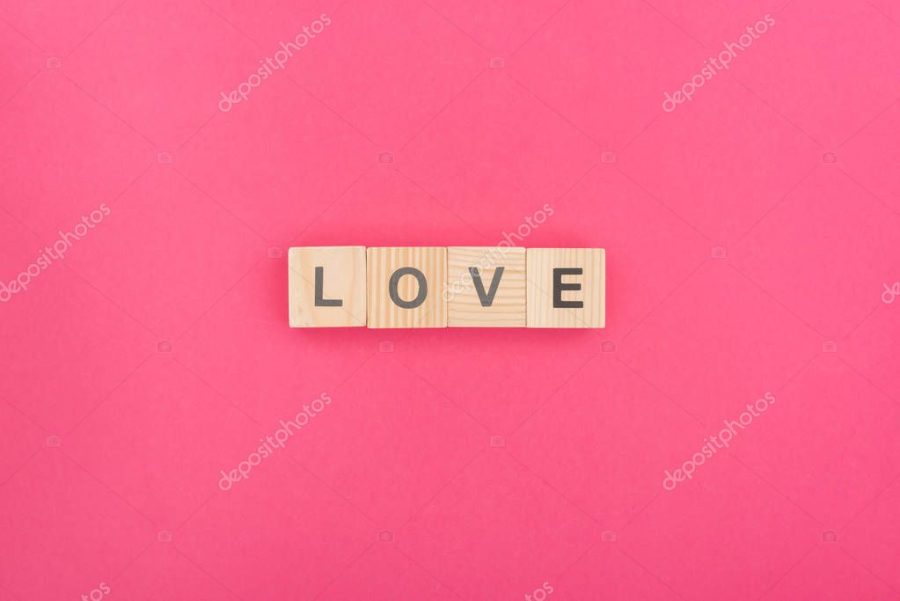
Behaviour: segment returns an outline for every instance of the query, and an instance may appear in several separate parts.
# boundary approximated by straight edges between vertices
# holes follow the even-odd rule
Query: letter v
[[[480,302],[483,307],[487,307],[492,305],[495,296],[505,267],[500,266],[496,268],[491,283],[489,291],[485,292],[483,283],[477,267],[469,267],[469,271],[472,277]]]

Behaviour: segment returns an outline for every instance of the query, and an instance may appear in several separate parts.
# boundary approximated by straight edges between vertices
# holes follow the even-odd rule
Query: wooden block
[[[373,328],[414,328],[447,327],[447,304],[445,296],[447,247],[385,247],[387,248],[367,248],[368,298],[368,327]]]
[[[594,249],[562,248],[558,249],[528,248],[527,256],[527,328],[601,328],[605,326],[605,249]]]
[[[313,327],[366,326],[366,249],[362,245],[341,247],[295,247],[289,249],[288,258],[289,280],[289,319],[291,327]]]
[[[448,247],[448,274],[447,287],[448,309],[448,327],[526,327],[526,253],[524,248],[510,247],[506,248],[492,247]]]

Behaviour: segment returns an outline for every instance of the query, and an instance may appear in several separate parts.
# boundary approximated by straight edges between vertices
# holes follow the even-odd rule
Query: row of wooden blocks
[[[605,324],[605,253],[603,249],[573,248],[463,247],[384,247],[343,246],[339,247],[295,247],[288,250],[290,327],[347,327],[394,328],[484,327],[579,328],[602,328]]]

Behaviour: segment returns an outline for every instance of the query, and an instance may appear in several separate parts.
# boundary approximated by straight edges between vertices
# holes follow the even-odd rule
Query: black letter
[[[504,268],[501,266],[496,268],[492,280],[489,291],[485,293],[484,287],[477,267],[470,267],[468,268],[473,280],[480,302],[483,307],[491,306],[500,282]]]
[[[395,271],[392,275],[389,282],[389,293],[392,300],[395,304],[402,308],[411,309],[417,307],[423,303],[427,295],[427,282],[425,276],[420,270],[410,267],[404,267]],[[419,289],[416,297],[411,301],[405,301],[399,298],[398,287],[400,278],[405,275],[413,275],[417,280]]]
[[[562,276],[567,275],[582,275],[583,268],[553,268],[553,308],[583,308],[583,301],[563,301],[561,297],[564,290],[580,290],[582,285],[578,283],[566,284],[562,283]]]
[[[342,306],[342,299],[323,299],[323,276],[324,268],[318,265],[315,269],[315,306]]]

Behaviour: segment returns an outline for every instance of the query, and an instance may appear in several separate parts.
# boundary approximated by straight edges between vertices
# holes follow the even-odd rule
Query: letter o
[[[392,301],[398,306],[402,308],[409,309],[415,308],[423,304],[427,296],[427,281],[424,274],[418,269],[411,267],[402,267],[394,272],[391,276],[389,282],[389,294]],[[406,301],[400,298],[398,290],[399,281],[405,275],[411,275],[416,278],[418,285],[418,292],[416,297],[410,301]]]

